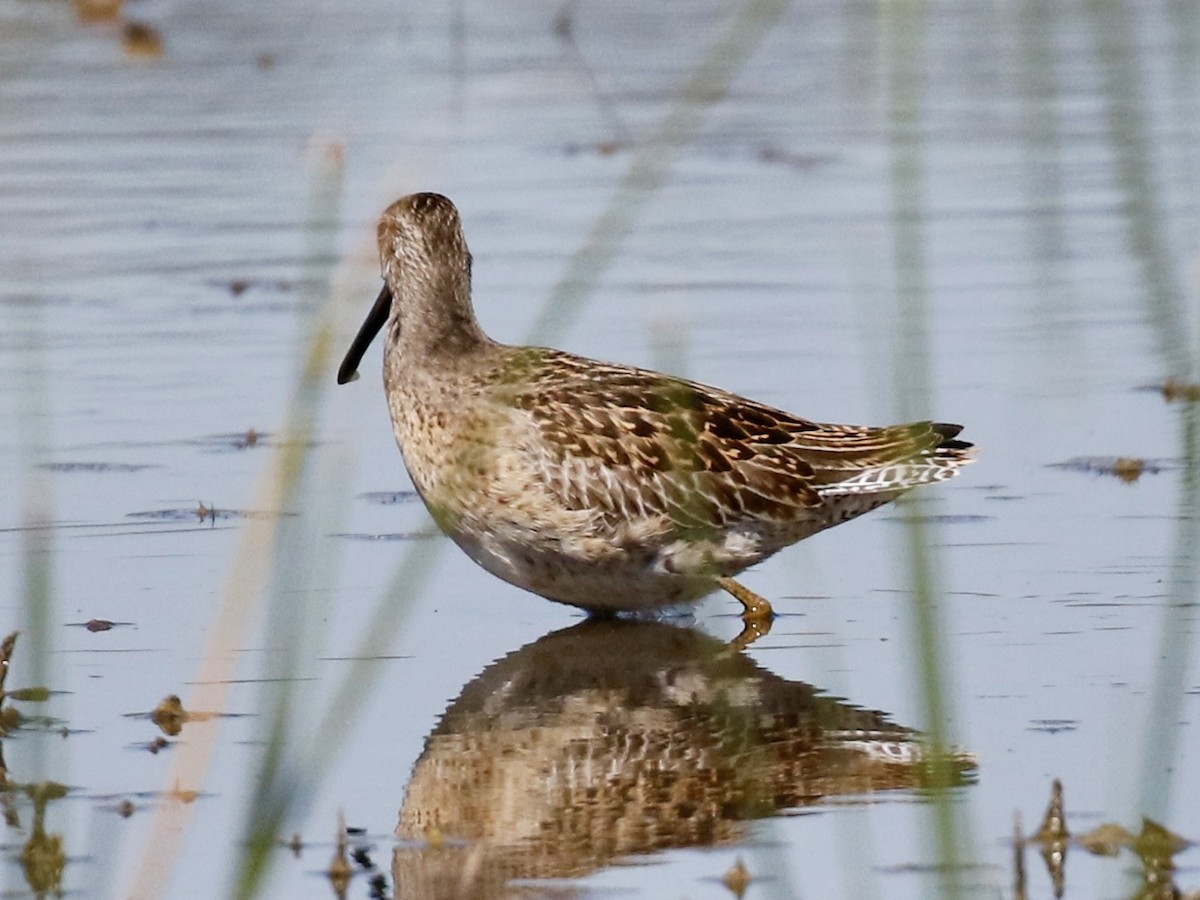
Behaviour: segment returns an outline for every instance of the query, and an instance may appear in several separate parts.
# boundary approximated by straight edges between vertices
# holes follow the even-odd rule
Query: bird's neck
[[[414,277],[402,278],[392,285],[393,305],[388,324],[388,365],[411,370],[425,368],[449,369],[495,346],[477,322],[471,303],[471,285],[469,273],[443,270],[422,278]]]

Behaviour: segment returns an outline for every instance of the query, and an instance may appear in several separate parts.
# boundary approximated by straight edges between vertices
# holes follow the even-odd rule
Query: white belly
[[[594,611],[641,611],[695,601],[718,589],[715,576],[735,573],[761,558],[750,551],[755,539],[734,535],[725,539],[738,553],[737,564],[729,565],[729,554],[720,571],[713,571],[711,553],[694,544],[676,541],[663,546],[641,550],[619,549],[599,557],[582,558],[571,553],[546,549],[523,540],[489,533],[452,534],[454,541],[480,566],[505,581],[549,599]]]

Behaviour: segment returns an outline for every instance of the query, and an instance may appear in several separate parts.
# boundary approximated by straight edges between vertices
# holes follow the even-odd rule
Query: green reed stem
[[[53,616],[53,523],[54,497],[52,476],[42,466],[52,461],[51,434],[52,406],[46,360],[47,351],[45,299],[37,295],[23,308],[27,313],[20,353],[24,358],[18,368],[24,383],[20,392],[20,410],[16,429],[25,482],[22,503],[21,580],[21,602],[24,621],[20,655],[22,668],[27,667],[24,679],[28,685],[43,687],[50,686],[51,623]],[[43,752],[34,755],[34,771],[28,773],[32,781],[43,781],[47,776],[48,757]]]
[[[1193,357],[1197,337],[1189,326],[1186,290],[1163,226],[1164,216],[1158,194],[1151,129],[1146,119],[1141,68],[1136,52],[1133,8],[1122,0],[1090,0],[1087,7],[1092,20],[1096,54],[1101,65],[1110,143],[1114,151],[1117,188],[1121,192],[1126,241],[1131,255],[1138,264],[1144,304],[1158,342],[1159,355],[1167,374],[1190,381],[1198,368]],[[1200,531],[1200,451],[1198,434],[1200,411],[1195,404],[1184,404],[1180,415],[1181,471],[1175,535],[1166,600],[1162,608],[1156,670],[1142,754],[1140,812],[1164,822],[1170,817],[1179,748],[1185,680],[1191,661],[1197,593]]]
[[[275,532],[271,581],[272,587],[266,634],[268,642],[268,675],[264,698],[267,735],[251,802],[237,879],[238,897],[253,897],[263,884],[280,824],[299,797],[297,767],[290,762],[295,753],[289,749],[297,740],[293,727],[300,664],[312,657],[313,630],[320,617],[312,614],[313,580],[332,566],[326,544],[316,532],[312,516],[283,516]],[[339,148],[330,147],[314,178],[306,234],[308,260],[304,281],[306,288],[302,301],[301,358],[296,382],[278,447],[279,513],[295,513],[310,505],[311,489],[307,479],[321,403],[329,382],[334,339],[333,304],[328,301],[330,279],[344,171]],[[314,780],[320,773],[305,773],[305,779]]]
[[[1180,757],[1180,722],[1184,717],[1182,706],[1186,690],[1185,681],[1191,664],[1197,605],[1200,600],[1197,549],[1200,544],[1200,405],[1192,403],[1182,406],[1180,419],[1182,468],[1176,518],[1177,526],[1165,604],[1162,610],[1156,668],[1142,759],[1141,802],[1143,814],[1164,822],[1169,819],[1175,794],[1174,777]]]
[[[926,272],[921,127],[924,53],[923,38],[924,7],[920,0],[894,0],[883,5],[882,25],[887,52],[891,154],[892,212],[895,274],[899,308],[896,375],[899,408],[905,419],[916,419],[930,407],[929,349]],[[948,751],[949,706],[945,688],[947,679],[938,603],[939,598],[937,563],[927,523],[933,502],[918,495],[902,498],[919,684],[929,742],[935,839],[940,863],[942,896],[962,897],[961,866],[962,850],[953,798]]]

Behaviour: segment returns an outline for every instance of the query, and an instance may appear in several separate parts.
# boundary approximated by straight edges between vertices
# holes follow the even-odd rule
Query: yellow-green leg
[[[748,622],[769,623],[775,618],[775,614],[769,602],[764,598],[750,590],[733,579],[728,577],[721,577],[717,579],[718,585],[738,600],[744,606],[743,619]]]
[[[730,646],[739,651],[744,649],[759,638],[769,633],[775,614],[768,601],[731,578],[723,577],[717,579],[718,585],[738,600],[744,607],[743,617],[744,625],[742,630],[732,642]]]

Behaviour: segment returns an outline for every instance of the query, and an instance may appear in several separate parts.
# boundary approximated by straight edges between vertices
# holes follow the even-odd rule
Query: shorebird
[[[817,423],[704,384],[639,368],[596,361],[553,349],[501,344],[487,337],[476,319],[471,296],[471,259],[455,204],[437,193],[417,193],[398,200],[383,213],[377,232],[384,285],[338,370],[338,384],[354,380],[363,355],[378,332],[386,327],[383,378],[395,436],[414,485],[439,528],[485,570],[528,591],[596,613],[644,610],[691,602],[723,588],[743,604],[746,623],[768,623],[774,614],[769,602],[733,579],[735,575],[795,542],[887,503],[914,486],[948,479],[970,460],[971,444],[957,439],[961,426],[927,421],[882,427]]]

